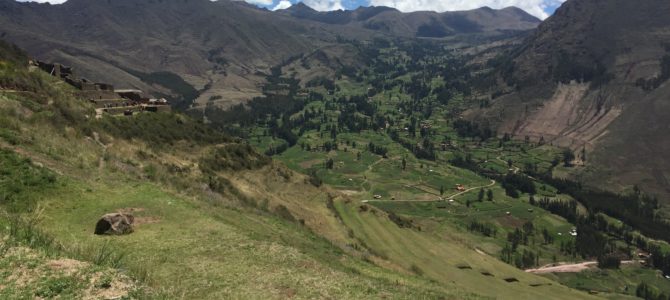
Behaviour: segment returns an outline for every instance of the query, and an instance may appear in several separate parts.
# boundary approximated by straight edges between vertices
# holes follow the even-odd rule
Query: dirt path
[[[454,198],[475,190],[494,186],[497,182],[495,180],[491,180],[491,183],[487,185],[476,187],[471,188],[466,190],[449,196],[443,199],[451,200],[454,200]],[[445,201],[440,199],[436,200],[380,200],[374,199],[376,200],[365,200],[361,201],[364,203],[373,202],[434,202]]]
[[[113,144],[106,145],[100,141],[100,138],[98,133],[97,132],[93,132],[94,141],[99,145],[100,145],[103,151],[102,154],[99,159],[99,167],[98,165],[99,170],[100,170],[104,169],[105,163],[105,158],[107,151],[108,147],[112,145]]]
[[[96,108],[95,110],[96,114],[95,118],[98,119],[102,119],[104,111],[104,109],[102,108]]]
[[[513,165],[512,166],[513,172],[514,174],[518,174],[520,172],[520,168]],[[501,156],[497,156],[499,157],[496,157],[496,159],[502,162],[506,165],[508,165],[508,162],[502,159]]]
[[[368,173],[373,171],[373,168],[377,165],[381,163],[387,159],[381,158],[369,166],[368,166],[367,170],[363,173],[365,177],[365,180],[361,183],[361,187],[364,191],[365,190],[364,185],[365,187],[365,184],[369,183]],[[394,158],[396,157],[392,158],[390,159],[396,159]]]
[[[474,190],[491,187],[495,185],[496,183],[496,181],[495,180],[491,180],[491,183],[487,185],[478,187],[475,187],[467,189],[466,190],[447,197],[447,199],[452,200],[456,197],[461,195],[465,194]]]
[[[597,267],[597,261],[588,261],[586,262],[579,263],[573,264],[562,264],[556,265],[552,264],[544,266],[539,268],[533,269],[528,269],[524,272],[536,274],[559,273],[578,273],[591,268]],[[622,261],[621,264],[632,264],[640,261]]]

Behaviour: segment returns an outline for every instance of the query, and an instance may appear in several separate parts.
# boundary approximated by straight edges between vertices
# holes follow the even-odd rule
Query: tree
[[[602,269],[619,269],[621,262],[620,258],[617,257],[613,255],[604,255],[598,257],[598,267]]]
[[[406,163],[407,165],[406,159],[404,156],[402,159],[402,170],[406,170]]]
[[[564,166],[567,167],[571,167],[573,162],[575,158],[575,155],[572,150],[568,149],[565,149],[563,152],[563,158]]]
[[[326,161],[326,168],[329,169],[333,169],[334,167],[334,162],[332,158],[331,158]]]
[[[493,201],[493,196],[494,198],[492,190],[488,189],[490,190],[487,190],[487,197],[488,201]]]
[[[513,164],[513,161],[510,159],[508,159],[507,163],[509,168],[512,168]]]
[[[444,186],[441,186],[440,189],[440,195],[442,196],[444,193]]]
[[[481,202],[483,201],[485,194],[485,192],[483,188],[481,189],[480,190],[478,196],[478,201]]]
[[[542,231],[542,235],[544,240],[544,244],[549,244],[553,243],[553,237],[545,227]]]

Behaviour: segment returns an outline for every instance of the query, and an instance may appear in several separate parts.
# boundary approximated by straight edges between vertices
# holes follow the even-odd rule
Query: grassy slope
[[[47,230],[64,243],[76,246],[101,245],[109,240],[116,247],[127,253],[126,264],[136,274],[147,276],[148,284],[168,294],[188,298],[284,298],[290,296],[301,298],[329,297],[344,298],[364,298],[397,293],[403,297],[439,296],[441,288],[435,287],[433,292],[427,282],[389,273],[391,278],[408,282],[409,288],[397,286],[386,280],[373,278],[386,275],[384,271],[346,256],[328,243],[296,225],[269,217],[262,217],[235,210],[218,208],[163,191],[155,185],[121,181],[112,186],[102,183],[72,183],[45,203],[45,213],[53,219],[61,221]],[[139,209],[136,215],[141,223],[132,235],[121,237],[99,237],[91,234],[92,220],[107,211],[114,211],[123,208]],[[421,291],[411,288],[416,284],[421,285]],[[373,276],[364,276],[359,273],[367,273]]]

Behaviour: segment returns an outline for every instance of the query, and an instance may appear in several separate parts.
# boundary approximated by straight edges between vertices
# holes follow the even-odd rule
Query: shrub
[[[269,157],[259,154],[249,145],[235,144],[228,144],[216,148],[202,158],[199,164],[203,173],[208,174],[215,172],[232,170],[233,171],[238,171],[246,169],[251,170],[260,168],[269,164],[271,160]]]
[[[286,206],[282,205],[278,205],[274,210],[276,215],[282,218],[291,222],[296,222],[296,220],[295,218]]]
[[[172,113],[154,113],[150,114],[139,114],[132,117],[122,118],[108,117],[98,121],[97,126],[115,137],[126,139],[139,139],[145,141],[152,146],[161,146],[173,144],[180,141],[186,141],[201,144],[214,144],[227,142],[231,141],[230,137],[202,123],[183,115]]]

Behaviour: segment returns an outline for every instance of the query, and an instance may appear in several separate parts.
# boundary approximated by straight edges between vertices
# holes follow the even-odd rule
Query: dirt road
[[[589,261],[585,262],[573,264],[560,264],[556,265],[552,264],[544,266],[539,268],[533,269],[528,269],[524,272],[536,274],[559,273],[578,273],[588,269],[597,267],[597,261]],[[622,261],[621,264],[632,264],[640,261]]]

